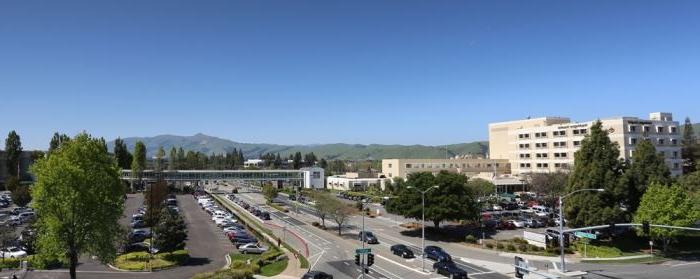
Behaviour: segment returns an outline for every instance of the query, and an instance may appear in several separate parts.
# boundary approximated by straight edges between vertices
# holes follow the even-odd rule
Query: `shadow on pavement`
[[[196,266],[205,265],[211,263],[211,261],[209,258],[197,257],[192,257],[183,265],[186,266]]]

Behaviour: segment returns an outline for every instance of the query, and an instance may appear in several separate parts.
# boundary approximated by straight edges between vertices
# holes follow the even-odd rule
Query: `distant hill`
[[[185,150],[197,151],[208,154],[219,154],[229,152],[235,148],[242,150],[246,158],[258,158],[261,153],[279,153],[284,157],[297,152],[306,153],[313,152],[319,158],[353,160],[396,158],[443,158],[450,156],[472,154],[486,155],[488,148],[488,142],[480,142],[464,143],[441,146],[407,145],[387,145],[373,144],[367,145],[338,143],[334,144],[302,145],[287,145],[242,143],[202,134],[198,134],[191,136],[161,135],[151,137],[132,137],[123,139],[131,151],[138,140],[145,142],[149,158],[154,155],[159,146],[163,146],[167,155],[171,147],[181,147]],[[109,151],[113,150],[114,141],[109,141],[108,145]]]

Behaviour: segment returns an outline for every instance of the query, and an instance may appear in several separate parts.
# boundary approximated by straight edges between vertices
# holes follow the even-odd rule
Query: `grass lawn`
[[[275,276],[283,272],[286,268],[288,264],[288,259],[283,259],[285,260],[278,261],[261,267],[260,272],[261,276],[266,276],[268,277]]]
[[[156,254],[149,262],[149,254],[145,252],[134,252],[121,255],[117,257],[114,263],[114,266],[120,269],[137,271],[142,270],[152,269],[153,270],[165,269],[184,264],[189,258],[188,252],[185,250],[179,250],[171,253],[162,253]]]

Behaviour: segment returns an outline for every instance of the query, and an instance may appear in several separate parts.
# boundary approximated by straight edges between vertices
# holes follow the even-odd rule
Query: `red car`
[[[516,227],[511,223],[507,221],[500,221],[496,227],[496,229],[503,230],[514,230]]]

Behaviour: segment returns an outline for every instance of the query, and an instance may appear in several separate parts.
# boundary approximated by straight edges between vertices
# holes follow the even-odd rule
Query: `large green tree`
[[[121,138],[117,138],[114,143],[113,152],[118,166],[122,169],[131,169],[131,165],[133,160],[132,156],[123,140]]]
[[[681,152],[681,156],[684,161],[683,166],[683,173],[691,173],[697,169],[697,161],[700,156],[700,150],[696,136],[690,118],[686,117],[683,132],[683,136],[681,142],[682,149]]]
[[[159,180],[159,181],[150,185],[143,194],[144,196],[144,202],[146,205],[146,223],[151,226],[157,224],[161,215],[160,213],[164,206],[163,206],[169,192],[167,182],[163,180]]]
[[[15,190],[11,192],[11,196],[14,203],[18,206],[23,207],[27,205],[31,200],[32,198],[30,193],[30,189],[28,185],[19,185]]]
[[[496,193],[495,185],[491,182],[480,178],[475,178],[468,181],[467,184],[473,194],[477,197],[485,197]]]
[[[688,194],[692,198],[697,209],[700,210],[700,171],[696,171],[692,173],[685,174],[679,178],[679,183]]]
[[[621,183],[625,184],[628,191],[625,202],[627,207],[627,211],[631,213],[636,211],[640,201],[650,183],[656,182],[665,185],[670,184],[671,180],[670,172],[665,162],[665,158],[662,154],[658,153],[652,143],[648,140],[641,140],[637,145],[629,163],[629,167],[625,171]]]
[[[154,246],[155,247],[164,252],[170,252],[185,248],[185,241],[187,238],[187,232],[186,225],[182,217],[177,213],[166,207],[161,210],[159,220],[153,230],[155,235]]]
[[[263,185],[262,191],[268,203],[270,203],[277,197],[279,190],[271,184],[269,183],[267,183]]]
[[[623,172],[623,165],[619,157],[619,150],[617,144],[612,142],[608,136],[608,132],[603,130],[601,121],[597,121],[589,128],[590,132],[586,135],[581,144],[581,148],[575,154],[574,170],[570,173],[566,189],[566,194],[581,189],[605,189],[605,192],[592,192],[586,191],[577,193],[568,197],[565,201],[564,213],[569,225],[575,227],[606,224],[617,221],[622,221],[629,217],[621,208],[621,204],[626,200],[627,190],[625,185],[619,182]]]
[[[422,195],[417,190],[423,191],[433,186],[437,185],[439,189],[433,189],[426,194],[425,205],[425,219],[432,221],[435,227],[439,229],[439,225],[442,221],[457,220],[476,220],[479,215],[478,205],[473,193],[468,185],[468,178],[461,174],[451,173],[446,171],[442,171],[436,175],[429,172],[420,172],[410,174],[406,183],[416,189],[403,189],[399,194],[397,198],[393,199],[387,204],[387,208],[390,212],[397,213],[405,217],[420,219],[422,215]]]
[[[669,186],[657,183],[651,183],[643,196],[639,207],[634,216],[634,223],[650,222],[650,224],[686,227],[694,225],[700,218],[700,213],[691,198],[687,195],[685,190],[679,185],[675,185]],[[650,230],[650,238],[663,240],[664,250],[666,250],[670,241],[680,233],[681,230],[652,227]],[[644,232],[638,230],[639,235]]]
[[[143,172],[146,168],[146,155],[147,153],[145,144],[141,141],[137,141],[135,145],[133,155],[133,159],[131,163],[132,179],[136,179],[140,186],[143,176]]]
[[[118,222],[123,213],[124,199],[124,191],[119,178],[119,169],[110,155],[104,149],[100,141],[82,132],[70,141],[65,143],[50,156],[35,163],[32,168],[37,180],[32,189],[33,205],[37,213],[38,219],[36,223],[38,231],[37,245],[39,254],[45,257],[57,259],[66,258],[69,264],[71,278],[75,278],[79,255],[86,253],[97,256],[103,263],[113,262],[116,254],[116,244],[119,240],[120,226]]]
[[[21,179],[20,163],[20,159],[22,151],[22,147],[20,137],[13,129],[8,135],[5,142],[6,163],[7,171],[8,175],[15,176]]]

